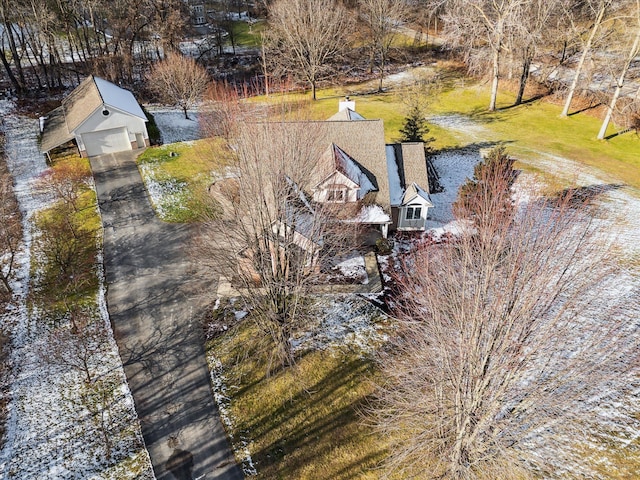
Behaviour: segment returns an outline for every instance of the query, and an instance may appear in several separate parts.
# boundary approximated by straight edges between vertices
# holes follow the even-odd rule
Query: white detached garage
[[[150,145],[146,126],[147,118],[131,92],[100,78],[89,76],[63,101],[61,107],[54,110],[41,120],[42,135],[41,140],[41,151],[47,154],[56,148],[74,141],[82,157],[86,157],[141,148]]]

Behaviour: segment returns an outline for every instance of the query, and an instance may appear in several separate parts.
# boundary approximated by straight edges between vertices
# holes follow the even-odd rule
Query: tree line
[[[363,70],[379,78],[378,89],[382,91],[384,77],[392,60],[409,61],[412,57],[395,55],[402,43],[394,41],[400,36],[414,36],[418,46],[435,34],[442,39],[444,49],[463,60],[470,73],[491,79],[491,94],[488,110],[495,110],[501,82],[508,80],[517,85],[516,106],[525,101],[525,92],[533,71],[539,81],[562,95],[565,100],[563,117],[585,106],[574,106],[576,93],[596,104],[606,105],[606,115],[599,138],[604,138],[610,120],[630,128],[638,127],[640,90],[630,93],[629,79],[634,73],[634,62],[640,50],[640,0],[411,0],[273,0],[259,7],[232,0],[215,5],[216,13],[204,12],[215,27],[208,37],[217,38],[214,50],[222,55],[225,40],[235,47],[237,40],[232,16],[244,8],[253,8],[253,13],[265,16],[267,24],[261,35],[261,54],[255,50],[254,67],[261,69],[265,79],[277,82],[289,78],[309,88],[314,98],[318,82],[335,81],[338,74],[347,75]],[[188,7],[181,0],[147,0],[134,4],[125,1],[29,0],[0,0],[0,57],[3,75],[16,92],[62,87],[80,80],[81,75],[91,72],[113,81],[129,83],[143,79],[154,63],[170,52],[179,52],[179,44],[189,32],[190,18]],[[202,54],[197,60],[201,63],[207,58]]]
[[[3,65],[3,73],[18,94],[25,93],[33,88],[46,89],[61,87],[75,78],[77,82],[86,70],[113,80],[133,80],[140,70],[166,49],[177,49],[178,43],[184,36],[189,20],[189,13],[185,3],[180,0],[144,0],[140,2],[93,0],[88,1],[70,0],[0,0],[0,60]]]
[[[527,86],[533,71],[537,72],[539,81],[565,96],[564,116],[568,116],[577,91],[593,98],[594,103],[607,104],[605,120],[598,138],[602,139],[612,118],[626,121],[628,127],[637,127],[639,90],[628,95],[621,101],[623,90],[628,83],[632,65],[640,50],[640,2],[636,0],[501,0],[425,0],[406,3],[398,0],[360,0],[351,8],[335,0],[278,0],[269,8],[271,28],[266,38],[266,53],[271,55],[271,70],[276,74],[288,73],[307,83],[314,94],[317,82],[328,75],[333,62],[334,69],[344,65],[344,54],[355,44],[366,45],[371,71],[377,70],[380,77],[379,90],[383,85],[383,78],[395,37],[400,33],[414,32],[421,40],[424,33],[432,32],[443,39],[445,49],[462,59],[471,73],[490,78],[491,92],[488,110],[495,110],[501,81],[508,78],[517,84],[516,106],[523,103]],[[357,18],[358,22],[350,22],[349,18]]]

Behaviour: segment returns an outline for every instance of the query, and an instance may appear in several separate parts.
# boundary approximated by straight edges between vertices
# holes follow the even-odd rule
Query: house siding
[[[107,110],[111,113],[107,116],[102,115],[102,107],[93,112],[76,130],[76,139],[81,155],[86,156],[86,147],[81,137],[82,133],[89,133],[118,128],[125,127],[128,135],[130,145],[132,149],[137,148],[136,133],[142,134],[146,145],[148,141],[148,134],[146,128],[145,121],[140,118],[126,114],[107,106]]]

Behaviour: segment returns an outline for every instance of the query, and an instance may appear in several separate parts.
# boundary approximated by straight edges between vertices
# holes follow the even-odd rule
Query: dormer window
[[[338,203],[345,203],[347,197],[345,188],[329,188],[327,191],[326,200],[327,202]]]
[[[407,206],[405,219],[408,220],[419,220],[421,217],[421,207],[408,207]]]

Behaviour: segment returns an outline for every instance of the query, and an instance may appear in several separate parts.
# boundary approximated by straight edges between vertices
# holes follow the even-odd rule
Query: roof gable
[[[411,183],[407,188],[403,196],[402,201],[402,205],[405,205],[418,202],[417,203],[428,206],[433,207],[433,205],[431,201],[428,193],[417,185],[416,183]]]
[[[386,159],[383,121],[375,120],[318,122],[318,128],[326,139],[339,147],[340,151],[344,152],[355,164],[358,169],[365,175],[374,188],[368,192],[376,192],[374,201],[386,208],[389,204],[389,196],[386,166]],[[360,183],[361,188],[365,186]]]
[[[89,76],[61,102],[64,113],[68,130],[72,132],[92,114],[96,110],[101,106],[103,102],[94,80],[94,76]]]
[[[377,183],[375,176],[359,163],[351,157],[336,145],[332,144],[334,155],[336,168],[354,183],[360,187],[358,194],[358,198],[360,199],[370,192],[378,190]]]
[[[315,189],[329,188],[336,185],[343,185],[347,187],[352,189],[359,188],[359,184],[355,182],[338,170],[334,170],[331,174],[320,183],[316,185]]]
[[[103,79],[90,75],[62,101],[68,131],[73,132],[83,123],[98,109],[105,105],[110,106],[127,114],[138,117],[146,121],[146,117],[140,106],[131,92]]]
[[[367,188],[372,196],[371,201],[379,204],[385,208],[389,208],[389,199],[383,121],[379,120],[345,121],[308,121],[276,122],[255,122],[257,135],[264,134],[265,140],[275,138],[279,135],[289,136],[290,132],[300,128],[310,136],[309,142],[320,151],[316,154],[317,161],[309,185],[317,185],[327,178],[336,169],[335,156],[326,146],[337,145],[339,149],[349,160],[345,162],[347,166],[353,165],[364,175],[375,189]],[[353,175],[359,185],[363,187],[364,179],[360,179],[360,175]],[[343,168],[343,172],[347,175],[348,168]],[[271,147],[267,144],[264,149],[268,150]]]
[[[145,115],[140,106],[131,92],[120,87],[112,83],[97,77],[93,77],[95,84],[104,103],[125,112],[142,119],[147,120]]]

